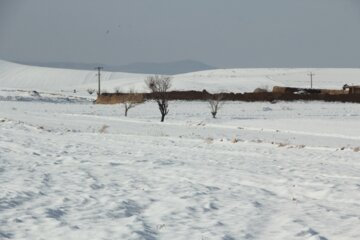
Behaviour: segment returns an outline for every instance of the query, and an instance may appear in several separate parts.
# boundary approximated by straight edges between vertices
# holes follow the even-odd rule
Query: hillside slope
[[[299,87],[310,87],[310,81],[309,72],[315,73],[313,85],[316,88],[334,88],[339,89],[345,84],[360,84],[360,69],[220,69],[218,70],[210,70],[177,75],[174,75],[173,90],[201,90],[205,89],[212,92],[220,91],[239,92],[250,92],[259,87],[272,89],[271,88],[276,85]],[[37,90],[57,92],[74,90],[84,91],[88,88],[97,88],[97,77],[95,71],[63,69],[37,67],[18,64],[0,60],[0,85],[2,89],[5,88]],[[114,91],[115,87],[125,92],[132,87],[138,91],[146,91],[144,81],[149,74],[138,74],[115,72],[108,72],[104,71],[102,74],[102,89],[108,91]]]

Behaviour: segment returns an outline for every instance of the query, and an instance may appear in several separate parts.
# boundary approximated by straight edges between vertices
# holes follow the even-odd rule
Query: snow
[[[271,90],[273,86],[310,87],[310,77],[307,75],[311,72],[315,74],[313,84],[314,88],[326,88],[341,89],[344,84],[355,85],[360,85],[360,69],[219,69],[176,75],[173,76],[173,85],[172,90],[196,90],[201,91],[205,89],[210,92],[217,92],[221,91],[232,92],[251,92],[258,88],[266,88]],[[17,64],[0,60],[0,84],[1,88],[57,92],[69,92],[75,89],[79,92],[85,94],[88,88],[97,89],[97,71],[90,71],[37,67]],[[102,74],[102,89],[112,93],[116,89],[123,91],[128,91],[134,89],[139,92],[148,91],[145,87],[144,81],[148,75],[144,74],[136,74],[104,71]]]
[[[148,102],[130,110],[127,119],[123,115],[123,105],[94,105],[91,98],[84,98],[79,94],[59,93],[23,91],[3,89],[0,94],[0,239],[200,239],[204,240],[221,239],[360,239],[360,165],[359,160],[360,148],[360,105],[347,103],[302,102],[256,103],[227,102],[219,112],[217,119],[212,119],[206,102],[170,102],[170,111],[165,123],[159,123],[160,115],[155,103]],[[74,79],[75,84],[82,84],[83,79]],[[61,80],[56,80],[56,87],[60,87]]]
[[[160,115],[155,102],[148,102],[131,109],[127,118],[123,116],[123,105],[93,105],[94,95],[90,96],[85,89],[97,87],[96,71],[41,68],[0,61],[0,239],[199,239],[203,240],[262,239],[360,239],[360,162],[360,104],[345,103],[303,102],[253,103],[227,102],[213,120],[206,102],[170,102],[170,112],[164,123],[159,123]],[[314,87],[339,89],[344,83],[360,85],[360,69],[221,69],[173,76],[173,90],[198,90],[240,92],[252,91],[256,88],[270,88],[276,85],[299,87],[309,87],[308,72],[315,72]],[[144,80],[148,75],[104,72],[102,86],[110,92],[117,88],[124,91],[134,88],[138,91],[145,91]]]

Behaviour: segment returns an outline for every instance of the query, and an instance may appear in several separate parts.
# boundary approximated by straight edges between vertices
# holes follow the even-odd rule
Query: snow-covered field
[[[93,105],[94,96],[87,95],[86,89],[97,87],[96,72],[34,67],[0,61],[0,239],[197,239],[201,240],[266,239],[318,239],[360,239],[360,104],[312,102],[247,103],[227,102],[218,114],[218,119],[212,119],[206,102],[170,102],[170,111],[165,123],[159,123],[160,117],[156,104],[149,102],[130,110],[128,119],[124,117],[122,105]],[[173,76],[173,90],[195,90],[249,92],[259,87],[270,88],[276,85],[309,87],[309,72],[315,73],[314,87],[339,88],[344,84],[360,84],[360,69],[228,69],[206,71]],[[133,87],[138,91],[145,91],[144,80],[148,75],[104,72],[102,79],[102,88],[111,92],[116,88],[125,91]]]
[[[210,92],[228,91],[229,92],[251,92],[258,88],[266,88],[270,90],[275,86],[310,87],[310,77],[307,75],[311,72],[315,74],[313,84],[314,88],[324,88],[341,89],[344,84],[355,85],[360,85],[360,69],[295,69],[222,69],[196,72],[178,75],[173,76],[173,83],[172,90],[196,90],[201,91],[205,89]],[[79,94],[87,95],[86,91],[88,88],[97,89],[97,80],[96,71],[88,71],[37,67],[17,64],[0,60],[0,88],[17,89],[23,89],[40,91],[61,92],[72,92],[75,88]],[[134,89],[139,92],[148,91],[145,87],[144,81],[148,75],[144,74],[136,74],[116,72],[108,72],[104,71],[102,74],[102,90],[112,92],[116,89],[123,91]]]
[[[41,93],[0,91],[0,206],[0,239],[193,239],[206,240],[221,239],[225,240],[240,239],[309,239],[316,240],[337,239],[360,239],[360,104],[350,104],[314,102],[281,102],[276,104],[228,102],[220,111],[217,119],[212,119],[206,102],[170,102],[170,112],[165,123],[159,123],[160,117],[156,104],[149,102],[130,110],[128,118],[123,117],[122,105],[93,105],[90,99]]]

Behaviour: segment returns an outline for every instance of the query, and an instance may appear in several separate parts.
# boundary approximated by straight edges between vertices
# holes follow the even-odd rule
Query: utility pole
[[[101,76],[101,69],[102,71],[103,67],[95,67],[96,70],[98,70],[97,77],[98,75],[98,96],[100,96],[101,92],[101,82],[100,84]]]
[[[313,86],[313,76],[315,76],[315,74],[311,72],[307,75],[311,77],[310,78],[311,83],[310,81],[311,87],[312,90]]]

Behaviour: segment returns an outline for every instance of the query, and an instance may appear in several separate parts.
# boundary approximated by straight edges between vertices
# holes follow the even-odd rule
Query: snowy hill
[[[208,102],[194,101],[175,101],[170,103],[166,122],[161,123],[157,104],[151,101],[138,105],[125,118],[123,104],[113,105],[93,104],[94,93],[91,97],[85,90],[89,87],[96,88],[96,72],[26,66],[0,61],[0,239],[156,239],[160,240],[207,239],[294,239],[305,240],[344,239],[359,240],[360,210],[359,160],[360,146],[360,104],[319,102],[224,102],[215,120],[211,115]],[[251,91],[255,88],[275,85],[308,86],[308,69],[232,69],[197,72],[174,76],[173,89]],[[314,87],[339,87],[345,83],[360,83],[360,69],[310,69],[315,74]],[[146,75],[104,72],[102,86],[110,91],[115,87],[127,88],[135,86],[142,91]]]
[[[220,69],[218,70],[209,70],[178,75],[174,75],[173,90],[201,90],[205,89],[211,92],[223,91],[236,92],[250,92],[259,87],[272,89],[271,88],[276,85],[299,87],[310,87],[310,82],[308,74],[313,71],[314,75],[314,88],[334,88],[339,89],[345,84],[360,84],[360,69]],[[6,88],[36,90],[57,92],[73,90],[84,91],[88,88],[97,88],[97,77],[95,71],[63,69],[28,66],[0,60],[0,85],[2,89]],[[144,79],[149,75],[115,72],[108,72],[104,71],[102,75],[102,89],[110,92],[117,88],[124,91],[134,87],[137,91],[146,91],[144,84]]]

